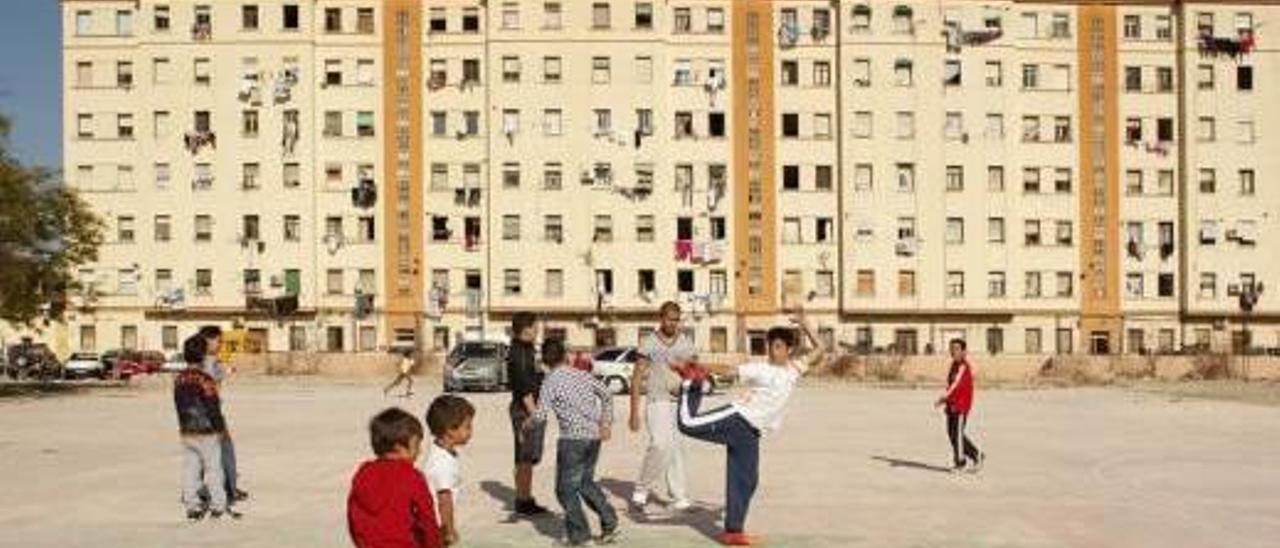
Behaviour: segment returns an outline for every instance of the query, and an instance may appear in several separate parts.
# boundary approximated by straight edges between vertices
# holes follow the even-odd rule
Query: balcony
[[[1224,56],[1237,61],[1256,49],[1256,37],[1252,30],[1242,29],[1237,37],[1233,38],[1227,37],[1215,37],[1210,32],[1202,31],[1197,42],[1199,53],[1202,58],[1216,58],[1220,56]]]

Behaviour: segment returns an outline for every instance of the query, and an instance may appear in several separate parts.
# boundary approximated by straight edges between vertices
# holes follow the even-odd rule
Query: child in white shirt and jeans
[[[751,539],[744,531],[745,519],[758,482],[759,440],[763,432],[775,431],[780,427],[786,404],[797,381],[808,369],[807,365],[795,360],[792,355],[797,343],[794,330],[776,326],[767,333],[769,356],[768,362],[754,362],[738,366],[738,382],[749,389],[748,395],[737,402],[708,411],[700,411],[702,397],[706,387],[707,372],[699,368],[686,368],[680,397],[678,421],[681,432],[696,439],[727,446],[727,463],[725,532],[718,538],[724,545],[751,545]],[[819,350],[809,361],[813,363],[821,359],[826,352],[805,322],[801,314],[791,319],[803,331]]]
[[[472,434],[472,421],[476,410],[465,398],[449,395],[443,395],[436,398],[429,407],[426,416],[426,422],[434,440],[420,467],[427,480],[437,515],[437,522],[440,526],[441,536],[444,546],[458,544],[459,535],[455,519],[456,505],[461,487],[460,468],[456,449],[468,443]]]

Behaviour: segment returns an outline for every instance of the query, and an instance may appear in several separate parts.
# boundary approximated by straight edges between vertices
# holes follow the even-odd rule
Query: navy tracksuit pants
[[[758,481],[760,432],[731,406],[724,406],[703,413],[699,413],[703,392],[701,384],[695,385],[687,380],[682,387],[678,408],[678,423],[680,431],[691,437],[712,443],[727,446],[725,531],[742,532],[751,499],[757,487]]]

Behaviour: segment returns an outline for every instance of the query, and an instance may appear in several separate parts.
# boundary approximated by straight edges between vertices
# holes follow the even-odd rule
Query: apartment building
[[[372,350],[397,343],[444,349],[465,333],[500,331],[515,310],[543,313],[548,331],[579,345],[632,344],[651,324],[655,306],[668,298],[685,304],[690,333],[704,354],[763,350],[762,331],[799,303],[815,316],[824,337],[866,351],[938,352],[948,338],[966,338],[975,350],[995,353],[1132,352],[1245,342],[1246,321],[1256,346],[1280,346],[1276,296],[1263,290],[1248,314],[1239,302],[1280,272],[1259,245],[1280,229],[1274,216],[1280,197],[1260,179],[1278,168],[1266,122],[1276,117],[1280,63],[1266,31],[1280,10],[1270,2],[1121,2],[728,0],[642,1],[311,0],[246,2],[67,0],[64,9],[65,172],[111,226],[100,262],[81,273],[88,290],[70,325],[79,347],[175,347],[179,337],[208,321],[244,325],[271,349]]]

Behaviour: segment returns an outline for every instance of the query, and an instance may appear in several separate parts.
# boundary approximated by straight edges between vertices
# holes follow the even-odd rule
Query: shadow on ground
[[[881,461],[887,464],[892,468],[904,468],[948,474],[952,473],[952,469],[945,467],[911,460],[880,456],[872,456],[871,460]]]
[[[715,540],[721,531],[717,521],[720,516],[721,508],[696,505],[686,511],[681,512],[672,510],[659,514],[651,514],[627,503],[627,509],[630,519],[638,525],[653,525],[686,526],[710,540]],[[634,488],[634,482],[623,481],[610,478],[603,478],[599,480],[600,486],[615,497],[629,501]]]
[[[532,524],[539,535],[554,540],[562,537],[563,529],[559,514],[549,513],[543,516],[534,518],[521,517],[514,512],[513,502],[515,493],[512,488],[497,481],[487,480],[481,482],[480,486],[482,490],[503,507],[508,513],[506,518],[498,523],[503,524],[514,524],[522,522],[528,522]]]

